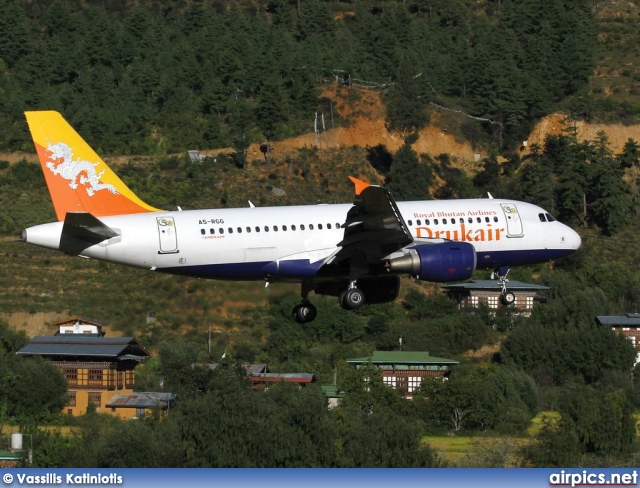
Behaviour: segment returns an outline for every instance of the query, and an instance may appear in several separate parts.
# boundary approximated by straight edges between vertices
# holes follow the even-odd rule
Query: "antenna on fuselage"
[[[489,199],[493,199],[493,197],[490,192],[487,192],[487,194]]]

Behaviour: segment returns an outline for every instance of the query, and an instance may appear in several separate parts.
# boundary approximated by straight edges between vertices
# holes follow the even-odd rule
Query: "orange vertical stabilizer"
[[[25,113],[29,127],[53,203],[58,220],[63,221],[67,212],[87,212],[97,217],[103,216],[160,211],[139,199],[106,164],[57,111],[32,111]]]

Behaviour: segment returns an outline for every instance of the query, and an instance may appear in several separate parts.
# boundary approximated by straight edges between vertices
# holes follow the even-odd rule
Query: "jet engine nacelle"
[[[387,266],[389,271],[395,273],[407,273],[423,280],[434,282],[450,282],[470,279],[475,271],[477,262],[475,249],[472,244],[465,242],[446,242],[442,243],[418,245],[414,247],[403,250],[404,255],[397,257],[391,257]]]

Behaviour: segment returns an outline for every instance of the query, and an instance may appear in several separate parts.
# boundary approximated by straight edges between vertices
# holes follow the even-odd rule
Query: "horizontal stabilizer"
[[[89,213],[85,212],[68,212],[65,218],[62,233],[62,237],[70,237],[82,240],[92,244],[96,244],[103,241],[119,235],[120,234]]]

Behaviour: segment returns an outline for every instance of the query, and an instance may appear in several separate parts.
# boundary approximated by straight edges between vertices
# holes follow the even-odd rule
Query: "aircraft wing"
[[[390,254],[412,243],[413,239],[391,193],[383,187],[370,185],[350,176],[356,187],[356,194],[353,206],[349,211],[344,226],[344,238],[338,245],[341,249],[331,258],[331,262],[339,262],[357,255],[366,256],[367,263],[376,263]]]

